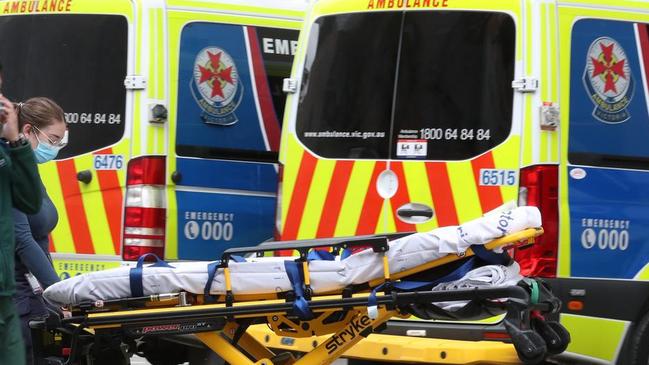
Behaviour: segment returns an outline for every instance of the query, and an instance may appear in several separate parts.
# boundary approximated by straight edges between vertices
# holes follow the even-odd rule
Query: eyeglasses
[[[50,144],[55,147],[62,148],[66,146],[68,142],[68,130],[64,131],[64,136],[59,140],[55,143],[50,136],[45,133],[35,126],[32,125],[34,129],[38,130],[37,131],[45,136]]]

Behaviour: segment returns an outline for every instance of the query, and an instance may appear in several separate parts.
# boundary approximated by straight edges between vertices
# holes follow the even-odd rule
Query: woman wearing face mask
[[[16,308],[21,320],[23,338],[25,343],[27,364],[33,364],[31,333],[29,326],[29,321],[47,315],[46,307],[40,294],[47,287],[60,280],[53,267],[49,253],[49,243],[48,236],[55,227],[58,220],[57,210],[48,196],[41,181],[43,197],[41,210],[37,214],[28,215],[14,208],[13,212],[15,227],[16,251],[16,262],[15,269],[16,291],[14,298]],[[37,97],[17,104],[18,116],[18,123],[20,131],[31,144],[37,163],[45,163],[55,158],[59,150],[67,144],[68,131],[63,111],[60,106],[50,99],[42,97]]]

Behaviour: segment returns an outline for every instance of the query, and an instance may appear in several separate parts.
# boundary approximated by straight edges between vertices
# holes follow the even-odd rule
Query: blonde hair
[[[27,101],[16,104],[18,116],[19,128],[20,130],[26,124],[30,124],[39,129],[41,129],[53,124],[58,121],[66,123],[65,116],[62,108],[54,101],[46,97],[35,97],[27,100]]]

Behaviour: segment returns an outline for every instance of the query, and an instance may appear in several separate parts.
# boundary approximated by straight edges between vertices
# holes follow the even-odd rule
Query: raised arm
[[[12,172],[11,177],[13,206],[28,214],[34,214],[38,212],[42,203],[42,193],[40,187],[40,179],[33,152],[30,143],[19,135],[18,124],[18,117],[14,105],[4,96],[0,95],[0,122],[2,122],[2,137],[8,141],[8,147],[7,152],[11,159],[11,164]]]

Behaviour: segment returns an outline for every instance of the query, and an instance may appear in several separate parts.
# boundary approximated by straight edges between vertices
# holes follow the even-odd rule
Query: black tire
[[[636,328],[633,333],[629,343],[629,365],[645,365],[649,364],[649,312],[638,323]]]
[[[548,324],[559,336],[561,340],[560,346],[554,348],[551,354],[554,355],[562,353],[566,350],[571,341],[571,337],[570,334],[566,328],[558,322],[554,321],[549,321]],[[550,350],[547,351],[550,352]]]
[[[175,365],[184,363],[190,360],[187,347],[180,344],[168,341],[160,340],[154,337],[148,337],[145,342],[140,345],[139,349],[147,360],[153,365]]]
[[[520,331],[512,336],[512,342],[519,357],[522,362],[527,365],[533,365],[542,363],[546,357],[547,349],[545,342],[539,334],[530,330]]]
[[[547,347],[547,351],[549,355],[556,355],[564,352],[567,348],[571,340],[569,332],[560,323],[553,321],[546,321],[542,319],[534,318],[532,321],[532,326],[537,333],[542,337],[545,342]]]
[[[91,356],[89,363],[92,365],[130,365],[130,360],[121,350],[112,348],[103,348],[99,350],[93,350]]]
[[[127,351],[126,345],[122,343],[121,339],[119,337],[111,336],[95,336],[94,343],[90,344],[86,363],[89,365],[130,365],[130,355]]]

